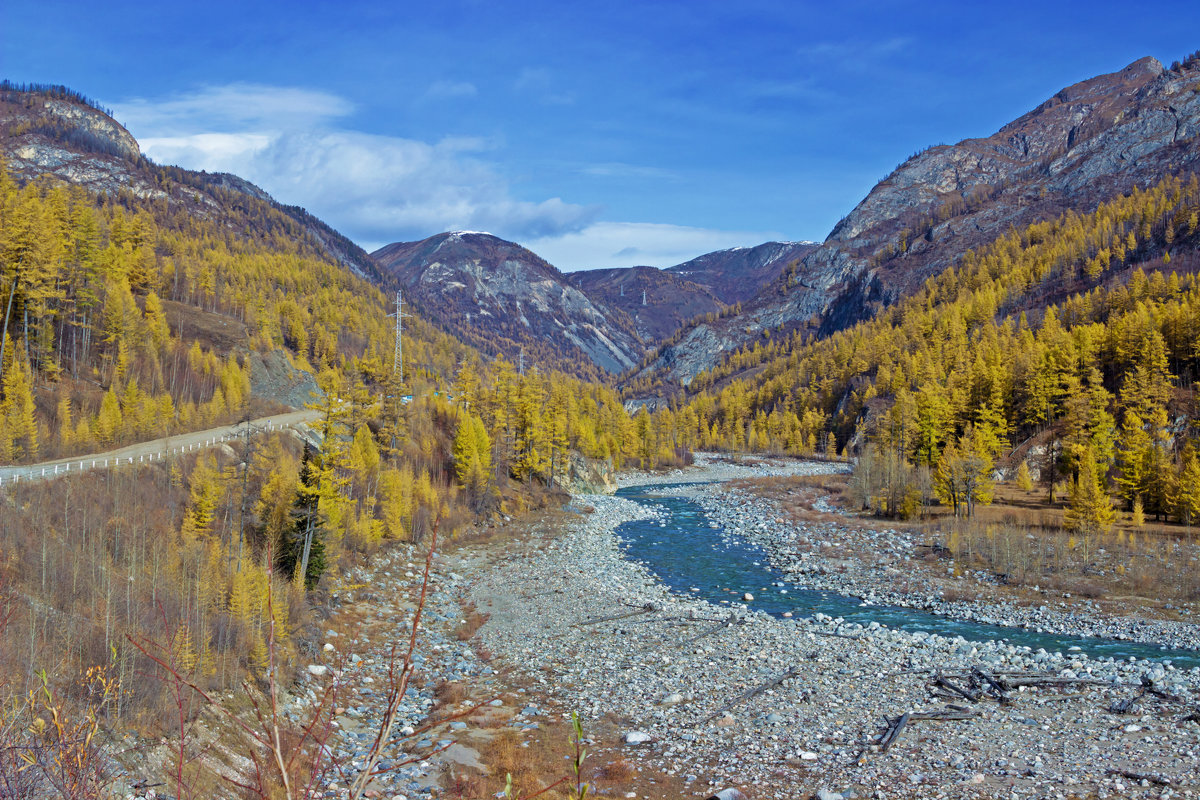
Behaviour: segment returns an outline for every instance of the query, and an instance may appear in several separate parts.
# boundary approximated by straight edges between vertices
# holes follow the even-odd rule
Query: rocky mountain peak
[[[81,186],[92,191],[113,194],[127,191],[140,198],[167,199],[201,218],[220,218],[230,203],[245,203],[241,195],[273,206],[295,221],[316,247],[362,277],[378,279],[377,267],[360,247],[301,208],[278,203],[265,190],[238,176],[225,173],[195,172],[174,167],[159,167],[143,156],[136,139],[105,110],[82,95],[62,86],[20,86],[0,81],[0,155],[8,172],[21,182],[49,174],[64,183]]]
[[[140,196],[159,196],[163,193],[153,182],[140,178],[138,173],[145,160],[134,137],[106,112],[80,95],[62,87],[21,87],[5,82],[0,84],[0,135],[9,170],[19,178],[51,174],[66,182],[84,185],[96,190],[114,192],[124,187]]]
[[[522,246],[484,232],[456,231],[441,233],[416,242],[395,242],[371,254],[384,271],[404,288],[406,297],[428,318],[437,320],[449,331],[489,353],[516,359],[521,351],[547,365],[582,375],[596,375],[595,369],[616,373],[631,367],[642,356],[642,346],[627,316],[594,301],[554,266]]]

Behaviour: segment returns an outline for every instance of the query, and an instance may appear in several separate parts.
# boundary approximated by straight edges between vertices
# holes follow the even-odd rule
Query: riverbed
[[[891,625],[854,614],[915,612],[872,608],[837,597],[836,613],[813,610],[840,593],[818,587],[816,598],[801,594],[801,577],[772,571],[770,550],[754,551],[752,531],[709,528],[725,548],[747,547],[747,562],[763,571],[722,576],[718,568],[732,561],[729,551],[705,568],[714,578],[698,581],[693,572],[674,579],[631,550],[633,524],[651,527],[644,542],[698,558],[707,550],[667,543],[668,511],[626,497],[582,496],[574,505],[592,507],[540,551],[499,564],[470,586],[469,598],[492,617],[478,634],[499,661],[586,719],[612,719],[625,734],[646,743],[625,746],[631,760],[679,777],[696,798],[732,786],[758,797],[803,798],[824,789],[827,797],[1088,796],[1189,796],[1200,779],[1200,725],[1180,721],[1200,697],[1200,672],[1158,660],[1111,660],[1089,643],[1039,648],[1018,643],[1012,630],[1000,641],[937,629],[937,619],[893,618]],[[928,686],[936,674],[964,676],[974,668],[994,675],[1037,674],[1057,683],[1013,689],[1005,704],[982,696],[975,702],[936,696]],[[781,461],[744,466],[710,463],[686,474],[629,478],[625,483],[650,485],[808,472],[829,467]],[[876,752],[885,717],[944,711],[952,705],[967,709],[967,720],[913,722],[888,752]],[[736,509],[720,485],[704,489],[714,511]],[[1137,695],[1130,714],[1108,713],[1109,706]],[[1113,769],[1171,781],[1164,786],[1108,771]],[[692,520],[697,526],[715,521],[708,506]]]

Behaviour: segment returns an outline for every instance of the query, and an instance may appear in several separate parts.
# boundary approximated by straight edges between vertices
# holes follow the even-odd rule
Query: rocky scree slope
[[[371,253],[390,279],[398,283],[413,307],[451,333],[486,353],[515,360],[524,348],[527,364],[536,362],[584,377],[598,377],[597,369],[616,374],[631,367],[641,358],[643,348],[631,322],[623,313],[593,301],[564,274],[528,249],[485,232],[445,232],[417,242],[396,242]]]
[[[767,329],[808,327],[827,334],[865,318],[920,286],[925,279],[956,263],[966,251],[989,242],[1013,226],[1020,227],[1073,210],[1085,214],[1120,193],[1200,168],[1200,148],[1195,147],[1200,125],[1200,59],[1192,58],[1169,70],[1152,58],[1142,58],[1122,70],[1070,85],[991,136],[932,147],[907,159],[880,183],[833,230],[823,244],[804,257],[792,279],[756,296],[738,316],[697,324],[651,358],[639,375],[659,374],[685,383]]]
[[[248,181],[232,174],[199,172],[156,165],[143,155],[135,138],[109,114],[64,87],[49,87],[27,90],[0,83],[0,155],[9,173],[22,182],[48,175],[67,183],[112,195],[128,192],[141,199],[163,200],[199,218],[222,219],[226,208],[251,201],[265,202],[290,217],[318,249],[359,276],[379,282],[383,278],[377,266],[361,248],[304,209],[278,203],[268,193]]]

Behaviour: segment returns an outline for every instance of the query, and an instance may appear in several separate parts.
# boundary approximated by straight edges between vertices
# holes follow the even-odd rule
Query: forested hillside
[[[961,265],[928,280],[920,291],[870,320],[827,338],[767,337],[695,379],[692,395],[677,413],[683,441],[692,446],[808,453],[872,449],[892,459],[884,510],[894,514],[915,485],[917,467],[932,469],[944,500],[956,506],[985,499],[996,460],[1023,462],[1033,439],[1040,445],[1026,467],[1049,485],[1065,476],[1096,500],[1110,492],[1150,514],[1190,521],[1200,517],[1196,440],[1200,433],[1196,380],[1200,377],[1200,261],[1197,253],[1200,183],[1191,174],[1116,198],[1087,216],[1072,213],[1005,234],[988,246],[966,253]]]
[[[648,413],[633,419],[610,388],[483,357],[418,317],[405,319],[402,371],[395,368],[391,296],[331,252],[328,229],[249,191],[215,185],[213,177],[159,167],[124,152],[101,154],[152,177],[158,190],[139,194],[78,186],[57,175],[30,176],[28,158],[19,177],[0,168],[0,463],[28,463],[245,419],[280,407],[279,376],[305,375],[316,391],[297,402],[312,409],[315,447],[291,432],[265,433],[242,424],[238,440],[204,452],[143,466],[0,487],[0,666],[8,677],[0,686],[19,695],[42,681],[84,692],[84,671],[103,663],[122,689],[115,713],[156,731],[162,723],[163,684],[134,681],[147,664],[134,642],[163,642],[176,663],[208,686],[227,687],[266,670],[271,626],[278,659],[288,659],[311,632],[313,610],[341,583],[345,568],[391,541],[419,541],[437,524],[448,535],[471,523],[543,503],[580,474],[580,457],[649,466],[682,458]],[[96,143],[56,124],[35,130],[55,148]],[[79,97],[47,94],[46,102],[79,104]]]
[[[198,218],[164,200],[140,200],[130,195],[91,195],[81,188],[35,181],[22,187],[0,172],[0,290],[3,313],[4,428],[0,433],[0,461],[31,461],[41,457],[89,452],[99,447],[196,428],[240,417],[251,403],[249,352],[284,349],[298,369],[320,372],[351,357],[366,375],[380,377],[393,339],[381,291],[321,255],[293,222],[263,201],[239,195],[220,221]],[[446,375],[467,350],[417,321],[410,330],[409,367]]]
[[[1166,176],[1187,174],[1198,169],[1196,138],[1200,133],[1200,57],[1193,55],[1167,68],[1153,58],[1142,58],[1113,73],[1088,78],[1049,95],[1045,101],[990,135],[924,148],[903,161],[883,179],[833,229],[820,247],[807,254],[779,291],[761,293],[736,316],[714,322],[698,321],[639,368],[638,378],[688,383],[704,370],[718,368],[726,354],[753,345],[764,333],[779,329],[830,334],[856,323],[920,290],[925,280],[961,263],[967,250],[979,250],[1011,228],[1022,229],[1071,211],[1087,215],[1114,197],[1155,184]]]

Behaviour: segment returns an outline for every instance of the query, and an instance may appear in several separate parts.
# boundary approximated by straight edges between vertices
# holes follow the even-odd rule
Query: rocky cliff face
[[[81,185],[93,190],[114,193],[122,188],[142,197],[161,197],[165,194],[144,172],[145,162],[135,139],[105,112],[81,101],[39,92],[29,92],[6,88],[0,91],[0,142],[9,172],[19,178],[50,174],[65,182]]]
[[[595,368],[614,373],[630,368],[642,355],[642,345],[625,315],[594,302],[562,273],[529,250],[484,232],[452,232],[439,234],[421,241],[390,244],[371,254],[390,278],[397,280],[415,309],[486,353],[501,354],[515,361],[523,347],[529,364],[535,361],[581,375],[595,375]]]
[[[984,244],[1009,228],[1060,215],[1064,210],[1090,211],[1106,199],[1170,175],[1200,169],[1200,64],[1193,63],[1169,71],[1153,58],[1143,58],[1120,71],[1071,85],[991,136],[929,149],[905,161],[877,186],[838,224],[821,246],[805,256],[791,285],[778,292],[764,292],[748,303],[740,316],[694,327],[675,345],[662,350],[647,369],[686,382],[768,328],[809,326],[827,332],[849,325],[920,286],[926,278],[956,263],[967,250]]]

